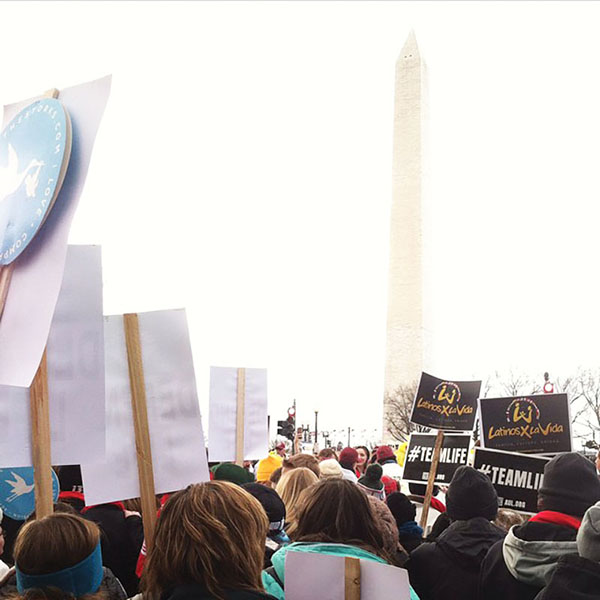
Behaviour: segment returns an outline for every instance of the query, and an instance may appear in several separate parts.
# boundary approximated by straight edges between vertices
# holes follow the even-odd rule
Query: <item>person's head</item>
[[[467,520],[477,517],[482,517],[490,521],[496,518],[498,510],[498,497],[489,477],[470,466],[460,466],[455,472],[449,486],[446,496],[446,512],[452,521]]]
[[[241,487],[222,480],[193,485],[173,495],[165,504],[157,522],[154,543],[149,551],[142,579],[142,590],[153,598],[158,598],[167,589],[182,584],[196,583],[205,587],[209,593],[219,599],[224,598],[224,588],[262,591],[261,572],[263,565],[265,540],[268,532],[268,521],[264,510],[259,502]]]
[[[320,473],[317,459],[314,456],[306,454],[296,454],[284,460],[282,466],[282,474],[297,468],[309,468],[318,478]]]
[[[281,442],[275,446],[275,450],[278,456],[282,458],[284,458],[286,454],[286,448],[285,443]]]
[[[581,518],[588,508],[600,500],[600,480],[593,463],[579,454],[572,452],[556,456],[545,465],[543,481],[538,493],[538,509],[554,511]]]
[[[272,488],[275,488],[281,477],[282,473],[282,467],[279,467],[272,472],[270,477],[269,478],[269,484],[270,482]]]
[[[55,590],[60,590],[64,598],[73,597],[77,598],[97,593],[104,576],[100,546],[100,531],[96,524],[77,515],[65,513],[56,513],[44,518],[26,523],[21,529],[15,542],[14,555],[17,577],[17,587],[20,593],[27,595],[28,590],[41,590],[43,595],[46,589],[52,597],[61,597]]]
[[[358,481],[358,485],[363,491],[369,495],[380,495],[384,488],[384,485],[381,479],[383,474],[382,467],[378,464],[368,465],[365,473]]]
[[[213,471],[214,480],[219,481],[227,481],[241,486],[246,483],[254,482],[254,475],[239,465],[232,463],[220,463]]]
[[[318,482],[318,477],[310,469],[303,467],[299,467],[283,474],[279,482],[276,487],[277,492],[285,504],[286,510],[287,520],[293,528],[296,521],[298,502],[301,495],[304,490],[313,486]]]
[[[280,533],[284,529],[286,513],[285,505],[275,490],[260,483],[248,483],[241,487],[259,501],[266,513],[269,523],[269,530],[268,535],[274,536]]]
[[[343,474],[342,469],[338,461],[332,458],[324,460],[319,463],[320,473],[320,479],[336,478],[340,479],[343,478]]]
[[[333,448],[324,448],[318,453],[317,458],[319,462],[326,460],[332,459],[336,460],[338,459],[337,454]]]
[[[278,468],[282,466],[282,460],[281,456],[269,454],[266,458],[264,458],[258,462],[256,470],[256,480],[259,482],[264,482],[269,481],[271,474]]]
[[[367,496],[374,518],[374,524],[381,534],[383,541],[383,551],[391,562],[396,566],[401,566],[400,560],[405,563],[407,556],[402,557],[398,554],[402,551],[399,542],[399,534],[397,525],[394,518],[386,504],[382,501],[372,496]]]
[[[416,511],[416,507],[405,494],[398,492],[394,492],[385,498],[387,505],[395,519],[397,526],[400,527],[405,523],[415,521]]]
[[[594,562],[600,562],[600,501],[586,511],[576,538],[578,551],[580,556]]]
[[[383,475],[381,479],[383,484],[384,484],[384,488],[386,496],[388,496],[393,493],[399,491],[399,485],[397,480],[385,475]]]
[[[358,458],[357,465],[360,467],[366,467],[369,463],[370,453],[367,447],[363,446],[358,446],[354,449],[356,449],[358,454]]]
[[[354,470],[358,461],[358,453],[355,448],[347,447],[340,452],[339,457],[339,461],[342,467],[349,470]]]
[[[515,525],[520,525],[524,523],[525,519],[523,515],[515,511],[508,509],[499,509],[496,517],[494,520],[494,524],[502,529],[507,532]]]
[[[302,495],[297,514],[297,525],[291,537],[297,542],[326,542],[348,544],[358,546],[385,558],[384,543],[381,533],[375,525],[374,516],[367,497],[354,483],[341,479],[327,479],[320,482]]]
[[[396,457],[393,450],[390,446],[385,445],[378,447],[376,455],[377,457],[377,462],[381,463],[385,462],[391,459],[396,461]]]

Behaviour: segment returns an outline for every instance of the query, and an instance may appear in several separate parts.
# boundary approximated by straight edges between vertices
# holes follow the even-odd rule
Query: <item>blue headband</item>
[[[82,561],[71,567],[52,573],[36,575],[30,575],[23,573],[16,564],[17,590],[22,594],[26,589],[36,588],[55,587],[78,598],[84,595],[97,592],[103,579],[103,571],[100,541],[93,552]]]

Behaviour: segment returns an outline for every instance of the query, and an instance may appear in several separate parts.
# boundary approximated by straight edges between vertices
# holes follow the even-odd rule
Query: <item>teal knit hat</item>
[[[213,470],[214,480],[227,481],[241,486],[246,483],[254,482],[255,478],[249,471],[233,463],[221,463]]]

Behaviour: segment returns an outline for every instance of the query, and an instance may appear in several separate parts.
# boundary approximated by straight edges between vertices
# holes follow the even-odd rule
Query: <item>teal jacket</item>
[[[385,560],[367,551],[355,546],[331,543],[293,543],[280,549],[272,555],[271,559],[273,567],[281,581],[285,583],[284,577],[285,573],[285,556],[288,550],[294,551],[338,556],[351,557],[378,562],[383,564],[387,564]],[[263,583],[266,592],[279,600],[285,600],[285,596],[284,591],[273,577],[264,570],[262,576]],[[410,600],[419,600],[419,598],[411,586],[410,591]]]

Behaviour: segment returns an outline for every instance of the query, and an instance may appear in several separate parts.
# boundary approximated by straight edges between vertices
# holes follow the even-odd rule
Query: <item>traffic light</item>
[[[292,408],[288,408],[288,418],[285,420],[281,420],[277,422],[278,427],[277,434],[287,438],[293,441],[295,436],[295,410]]]

